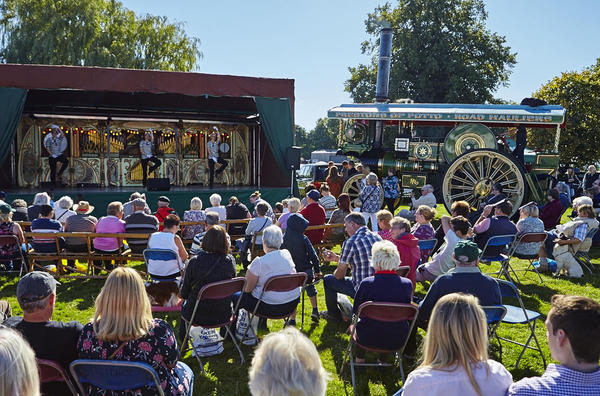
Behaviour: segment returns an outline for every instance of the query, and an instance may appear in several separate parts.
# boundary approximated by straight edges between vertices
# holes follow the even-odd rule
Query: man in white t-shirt
[[[442,216],[441,221],[442,227],[445,233],[445,243],[437,253],[433,256],[432,260],[420,265],[417,269],[416,280],[420,282],[433,282],[439,276],[445,273],[454,267],[453,256],[454,248],[459,241],[467,238],[469,231],[470,225],[467,219],[463,216],[459,216],[451,218],[448,216]]]

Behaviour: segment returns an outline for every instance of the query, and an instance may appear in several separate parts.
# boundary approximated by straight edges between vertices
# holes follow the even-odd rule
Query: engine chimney
[[[392,44],[393,32],[392,27],[383,27],[380,32],[380,47],[378,68],[377,77],[375,103],[387,103],[389,100],[389,82]],[[384,122],[380,120],[376,122],[375,137],[373,145],[373,149],[377,150],[381,149],[384,125]]]

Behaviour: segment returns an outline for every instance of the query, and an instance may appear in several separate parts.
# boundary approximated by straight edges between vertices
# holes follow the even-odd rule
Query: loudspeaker
[[[301,149],[300,147],[292,146],[287,148],[286,157],[286,168],[289,170],[296,170],[300,168]]]
[[[169,191],[170,189],[170,179],[168,178],[152,178],[147,180],[147,190],[150,191]]]

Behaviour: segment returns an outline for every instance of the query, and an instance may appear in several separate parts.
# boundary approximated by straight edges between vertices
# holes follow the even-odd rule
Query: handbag
[[[236,337],[240,341],[246,332],[246,337],[242,343],[242,344],[247,345],[256,345],[258,342],[257,332],[258,322],[258,317],[254,316],[252,323],[250,323],[249,314],[246,309],[240,308],[238,312],[236,327]]]
[[[364,202],[360,199],[360,197],[356,199],[359,200],[361,203],[361,205],[357,206],[361,208],[361,212],[363,211],[362,209],[362,205],[369,199],[374,192],[378,186],[376,186],[373,189],[365,199]]]
[[[250,249],[252,240],[254,233],[250,235],[245,235],[244,239],[241,246],[241,253],[247,252]],[[262,227],[257,231],[255,232],[261,232],[265,227],[267,223],[267,219],[265,219],[265,221]]]
[[[192,351],[192,355],[202,357],[212,356],[220,354],[224,351],[223,342],[223,338],[217,330],[217,328],[205,328],[201,326],[194,326],[190,331],[191,342],[193,347]]]

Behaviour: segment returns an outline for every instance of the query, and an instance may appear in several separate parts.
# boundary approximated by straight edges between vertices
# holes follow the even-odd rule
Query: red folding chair
[[[252,319],[256,316],[267,319],[284,319],[285,321],[284,327],[286,324],[287,326],[288,318],[295,310],[295,308],[289,312],[279,316],[274,316],[262,315],[257,312],[265,292],[284,292],[293,290],[301,287],[301,293],[302,295],[307,278],[307,274],[303,272],[286,275],[274,276],[268,279],[264,286],[257,303],[253,311],[249,316],[249,324],[244,333],[240,341],[242,343],[246,338],[248,331],[251,327]]]
[[[59,363],[54,361],[36,358],[40,379],[41,384],[44,384],[52,382],[64,382],[71,392],[72,395],[77,396],[78,393],[73,383],[67,373],[62,367]]]
[[[203,286],[199,291],[191,318],[191,322],[182,317],[186,327],[186,334],[181,346],[181,357],[190,349],[194,349],[193,342],[191,348],[188,345],[190,329],[194,326],[193,322],[200,302],[211,300],[220,300],[230,298],[236,293],[244,291],[246,284],[245,278],[241,277],[237,277],[232,279],[210,283]],[[240,300],[239,298],[230,317],[226,322],[213,325],[201,325],[205,328],[217,328],[224,327],[239,353],[242,365],[245,361],[244,356],[234,336],[231,332],[230,327],[234,320]],[[195,354],[201,368],[202,374],[206,374],[199,354],[196,350]]]
[[[404,373],[402,363],[403,353],[415,323],[418,312],[418,307],[412,304],[388,302],[379,302],[367,301],[359,306],[357,314],[354,316],[351,328],[351,333],[347,351],[344,357],[340,371],[340,377],[341,377],[345,363],[348,357],[351,370],[351,375],[354,394],[357,395],[355,373],[355,366],[394,367],[397,361],[400,369],[402,383],[404,383]],[[408,321],[410,326],[405,339],[400,348],[391,350],[373,348],[363,345],[356,335],[356,325],[360,319],[366,318],[383,322],[399,322]],[[379,353],[395,353],[395,360],[391,364],[387,363],[356,363],[352,354],[352,350],[353,344],[368,351]]]

